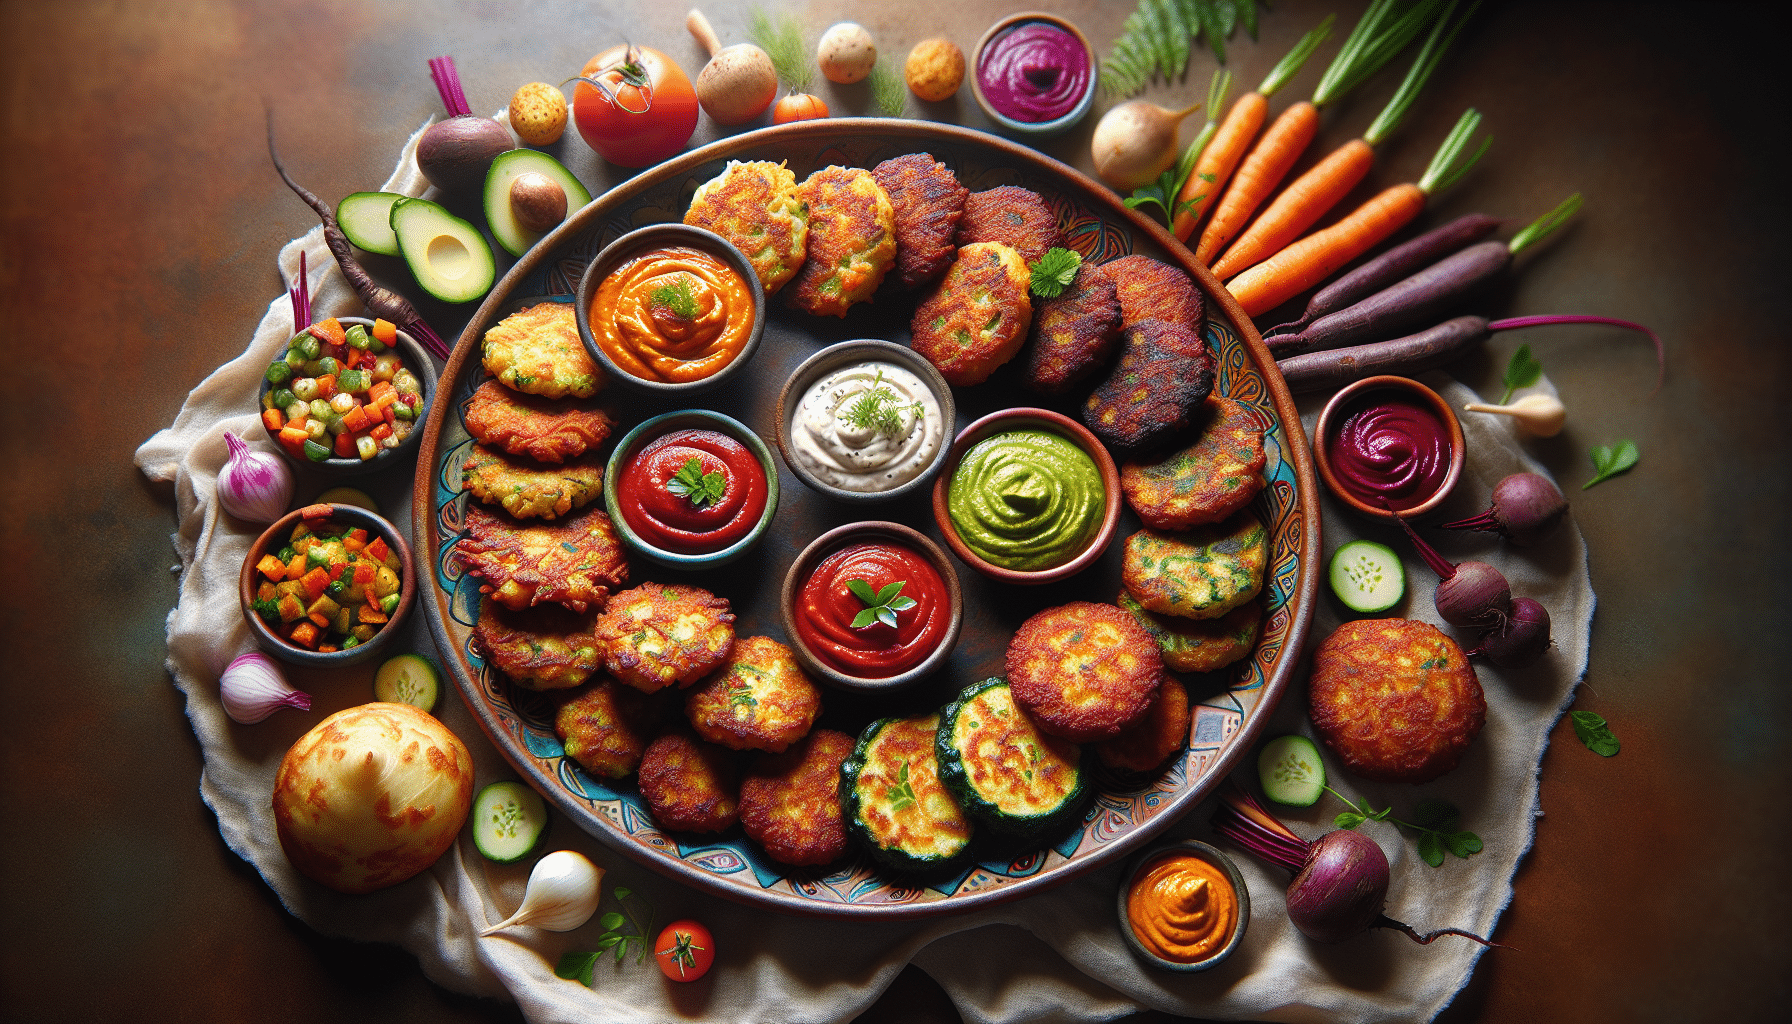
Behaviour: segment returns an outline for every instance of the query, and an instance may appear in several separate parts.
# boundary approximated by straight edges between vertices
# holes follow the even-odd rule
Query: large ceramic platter
[[[1111,192],[1055,160],[984,133],[910,120],[835,119],[768,128],[712,144],[645,173],[584,207],[516,264],[475,313],[447,365],[426,425],[415,488],[415,540],[420,564],[430,570],[422,592],[425,612],[460,692],[497,749],[566,817],[618,851],[673,878],[726,897],[797,914],[899,918],[954,913],[1044,890],[1129,853],[1193,808],[1248,750],[1289,681],[1312,611],[1320,558],[1315,480],[1297,413],[1248,319],[1170,237],[1124,207]],[[785,161],[799,179],[828,164],[867,167],[918,150],[944,161],[973,192],[1013,183],[1038,191],[1055,209],[1071,246],[1096,263],[1137,252],[1186,266],[1213,296],[1207,336],[1219,358],[1219,391],[1249,407],[1267,430],[1268,484],[1252,506],[1272,534],[1264,634],[1253,656],[1218,673],[1186,678],[1194,708],[1186,750],[1156,777],[1141,781],[1096,775],[1098,793],[1081,825],[1042,844],[1016,848],[979,837],[977,864],[953,877],[916,880],[893,876],[859,853],[825,869],[793,872],[766,858],[738,829],[701,837],[660,830],[633,784],[592,778],[566,755],[552,728],[553,698],[514,686],[482,660],[472,643],[480,581],[466,574],[456,547],[466,507],[459,470],[470,444],[461,416],[472,390],[484,379],[478,345],[486,328],[523,305],[547,299],[572,300],[584,265],[607,243],[642,224],[680,220],[695,189],[735,159]],[[1104,559],[1065,581],[1038,588],[996,583],[961,565],[966,625],[943,670],[897,695],[868,696],[825,689],[821,725],[855,734],[876,717],[938,710],[964,685],[1003,672],[1003,652],[1013,632],[1031,613],[1072,600],[1112,601],[1119,592],[1120,542],[1139,525],[1128,511]],[[835,526],[862,519],[897,519],[939,540],[925,489],[884,506],[848,506],[823,498],[782,468],[779,515],[768,538],[743,560],[707,573],[680,573],[635,562],[632,580],[701,585],[732,601],[738,635],[784,637],[777,602],[785,571],[808,541]],[[906,344],[917,297],[888,287],[843,319],[812,317],[771,302],[763,345],[736,382],[702,400],[773,441],[775,397],[797,364],[822,347],[843,339],[878,338]],[[1011,366],[984,384],[956,391],[958,429],[996,408],[1044,404],[1076,416],[1080,395],[1047,404],[1017,387]],[[666,408],[613,384],[605,394],[622,431]]]

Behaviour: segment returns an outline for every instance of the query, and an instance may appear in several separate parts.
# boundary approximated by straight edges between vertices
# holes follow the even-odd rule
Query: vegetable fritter
[[[1071,283],[1058,297],[1040,300],[1035,307],[1030,342],[1023,356],[1022,384],[1035,392],[1050,395],[1063,394],[1101,368],[1111,359],[1119,344],[1121,314],[1112,277],[1102,265],[1082,264]]]
[[[1113,738],[1141,720],[1148,710],[1165,670],[1157,644],[1132,616],[1114,605],[1089,602],[1073,602],[1041,611],[1025,621],[1012,638],[1006,652],[1006,674],[1016,702],[1046,731],[1078,743]]]
[[[1175,534],[1142,529],[1125,540],[1121,578],[1126,589],[1143,608],[1159,613],[1198,619],[1216,619],[1255,598],[1262,587],[1268,555],[1268,534],[1263,524],[1247,509],[1222,522]]]
[[[488,373],[515,390],[550,398],[589,397],[605,386],[605,376],[583,346],[576,323],[576,312],[570,303],[547,301],[517,311],[487,330],[482,342],[482,362]]]
[[[1153,462],[1124,461],[1119,469],[1123,494],[1146,526],[1160,530],[1180,530],[1224,519],[1250,502],[1264,485],[1262,471],[1266,463],[1264,425],[1251,408],[1211,393],[1193,418],[1192,429],[1200,434],[1193,443]]]
[[[489,379],[474,392],[462,416],[469,434],[488,447],[539,461],[557,464],[604,443],[615,423],[607,412],[574,399],[549,399],[517,391]]]
[[[1214,360],[1204,340],[1187,329],[1163,320],[1144,320],[1123,330],[1124,344],[1119,362],[1107,378],[1094,389],[1084,404],[1083,419],[1088,428],[1112,448],[1131,453],[1146,451],[1167,442],[1189,425],[1191,411],[1211,394],[1215,378]]]
[[[934,364],[949,384],[962,387],[982,383],[1001,365],[1013,358],[1025,340],[1033,309],[1029,298],[1030,272],[1017,250],[1001,243],[983,242],[963,246],[934,292],[917,307],[911,326],[911,347]]]
[[[1132,255],[1110,261],[1104,265],[1116,283],[1124,328],[1150,318],[1164,320],[1186,328],[1198,337],[1202,335],[1206,319],[1204,295],[1185,271],[1147,256]]]
[[[463,467],[463,488],[487,505],[498,505],[519,518],[539,518],[551,520],[590,504],[602,496],[604,461],[594,453],[560,465],[540,465],[512,458],[475,442]]]
[[[727,828],[739,818],[740,780],[735,753],[704,742],[682,729],[656,737],[645,749],[638,771],[638,786],[656,821],[664,829],[694,832],[716,832]]]
[[[906,288],[917,288],[939,277],[953,260],[956,250],[955,234],[969,193],[947,166],[926,153],[914,153],[881,162],[870,173],[884,189],[892,202],[895,217],[896,259],[895,268],[899,282]]]
[[[978,242],[1000,242],[1018,251],[1028,265],[1042,258],[1049,249],[1062,246],[1063,239],[1056,215],[1041,196],[1023,187],[1009,185],[969,194],[965,200],[964,213],[958,225],[956,240],[959,247]]]
[[[741,783],[740,816],[744,831],[775,861],[795,866],[828,864],[846,852],[847,841],[840,800],[841,765],[855,748],[852,736],[830,729],[817,729],[783,753],[759,755]]]
[[[1212,672],[1245,658],[1255,647],[1261,630],[1262,606],[1256,601],[1245,602],[1219,618],[1196,619],[1173,615],[1164,615],[1146,610],[1123,590],[1115,603],[1134,616],[1159,645],[1167,668],[1182,672]]]
[[[727,600],[695,586],[648,583],[614,595],[596,621],[595,634],[604,651],[604,666],[621,681],[650,692],[675,684],[686,686],[719,667],[726,660],[734,644],[734,617]]]
[[[798,194],[795,175],[781,163],[730,161],[723,173],[699,186],[683,219],[684,223],[713,231],[738,247],[753,267],[767,297],[775,293],[796,275],[806,256],[808,235],[808,212]]]
[[[832,166],[816,171],[797,188],[797,195],[808,211],[807,257],[790,288],[789,303],[812,314],[845,316],[851,304],[870,300],[887,272],[894,266],[896,251],[894,209],[888,195],[866,169]]]
[[[1134,773],[1154,773],[1167,759],[1187,746],[1190,721],[1190,705],[1186,689],[1180,681],[1166,675],[1149,710],[1139,723],[1117,736],[1096,745],[1095,752],[1104,764],[1121,772]]]
[[[690,690],[685,703],[686,717],[702,738],[736,750],[756,749],[779,752],[807,734],[821,708],[820,694],[786,645],[765,637],[737,638],[728,657],[719,669]]]
[[[941,715],[933,713],[908,717],[877,720],[862,733],[852,759],[842,770],[842,782],[852,788],[845,802],[849,813],[857,818],[848,825],[877,858],[898,871],[931,872],[960,863],[974,832],[973,825],[939,776],[936,740]]]
[[[1309,713],[1321,737],[1353,774],[1374,781],[1422,783],[1434,779],[1455,767],[1486,721],[1485,696],[1467,656],[1453,639],[1428,623],[1401,619],[1346,621],[1319,645],[1314,654],[1309,690]]]
[[[483,596],[474,630],[475,644],[487,661],[521,687],[537,690],[570,689],[585,681],[603,662],[605,648],[592,629],[596,613],[579,614],[557,605],[544,605],[519,611],[510,610]]]
[[[665,715],[665,703],[657,697],[622,684],[607,676],[598,676],[565,701],[556,710],[554,730],[563,742],[565,753],[593,775],[614,780],[636,772],[645,751]]]
[[[468,535],[457,545],[469,572],[486,580],[480,590],[510,609],[521,609],[547,602],[559,603],[577,612],[603,608],[611,593],[627,582],[628,564],[609,517],[601,508],[589,508],[552,524],[520,524],[476,506],[468,506],[465,527]]]

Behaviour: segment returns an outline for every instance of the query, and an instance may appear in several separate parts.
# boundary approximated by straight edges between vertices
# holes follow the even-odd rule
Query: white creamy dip
[[[877,361],[850,365],[826,375],[807,390],[792,419],[790,433],[796,459],[819,480],[844,490],[872,492],[891,490],[922,475],[944,442],[945,430],[939,403],[923,380],[907,369],[893,363]],[[874,390],[887,395],[867,406],[868,396]]]

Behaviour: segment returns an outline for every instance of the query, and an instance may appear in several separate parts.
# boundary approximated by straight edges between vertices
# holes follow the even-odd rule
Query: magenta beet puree
[[[1334,474],[1346,490],[1363,503],[1380,509],[1383,497],[1397,511],[1405,511],[1426,502],[1443,484],[1451,467],[1449,429],[1429,406],[1389,391],[1370,392],[1349,407],[1342,426],[1328,442],[1328,454]]]
[[[989,104],[1003,115],[1020,122],[1037,123],[1051,122],[1071,112],[1081,99],[1090,79],[1090,60],[1077,36],[1053,24],[1026,21],[990,40],[980,56],[977,69],[978,86]]]

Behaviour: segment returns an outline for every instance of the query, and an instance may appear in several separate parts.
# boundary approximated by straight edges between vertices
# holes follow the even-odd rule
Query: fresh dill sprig
[[[908,89],[904,78],[893,70],[885,60],[879,59],[874,64],[870,74],[870,84],[875,103],[884,116],[894,118],[903,116],[907,103]]]
[[[808,49],[803,40],[801,24],[794,15],[787,12],[780,14],[776,21],[762,10],[755,8],[750,14],[749,39],[769,55],[777,77],[793,92],[806,92],[810,84],[814,69]]]
[[[878,370],[870,388],[860,394],[844,414],[845,421],[860,429],[873,429],[882,434],[892,437],[900,437],[904,432],[903,413],[913,411],[918,419],[925,413],[923,403],[902,404],[898,395],[883,382],[882,371]]]
[[[699,311],[690,276],[681,274],[674,280],[656,287],[650,294],[650,305],[668,310],[679,318],[687,320],[694,319]]]

